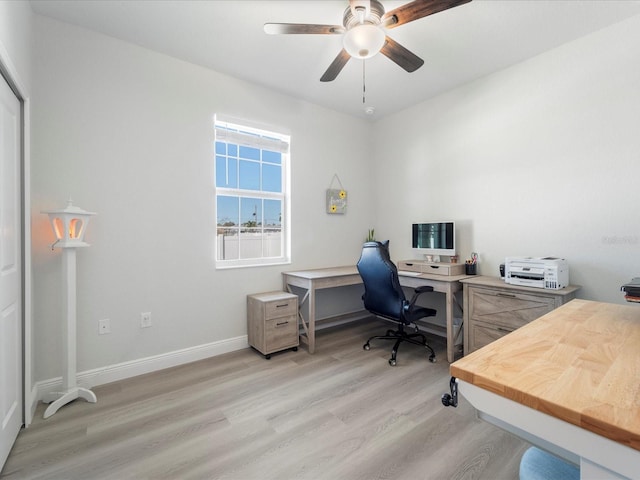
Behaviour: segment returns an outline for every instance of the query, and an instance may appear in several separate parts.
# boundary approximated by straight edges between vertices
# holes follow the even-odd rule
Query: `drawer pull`
[[[514,294],[501,293],[497,293],[497,296],[512,298],[516,298],[516,295]]]
[[[501,327],[497,327],[497,329],[498,331],[511,333],[512,330]]]
[[[290,322],[286,321],[284,322],[282,322],[276,323],[276,327],[282,326],[285,325],[286,325]]]
[[[290,305],[287,303],[283,304],[280,304],[276,305],[276,308],[280,308],[287,307]]]

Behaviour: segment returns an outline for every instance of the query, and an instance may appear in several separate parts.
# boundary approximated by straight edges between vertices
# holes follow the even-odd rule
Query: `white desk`
[[[451,375],[458,378],[459,391],[478,411],[480,417],[505,429],[542,448],[579,465],[582,479],[640,479],[640,309],[636,306],[610,304],[583,300],[572,301],[453,363],[450,367]]]
[[[315,352],[315,290],[352,285],[363,284],[362,280],[355,266],[344,266],[329,268],[287,272],[283,272],[283,287],[287,291],[292,293],[291,286],[302,288],[306,291],[300,302],[299,316],[303,329],[301,336],[301,342],[307,345],[310,354]],[[450,276],[426,274],[408,276],[399,275],[401,286],[413,288],[426,285],[431,286],[435,292],[445,293],[446,297],[446,321],[447,359],[450,363],[454,361],[454,330],[453,323],[454,313],[455,293],[463,288],[459,280],[466,278],[466,275]],[[308,310],[306,320],[302,312],[302,305],[308,301]]]

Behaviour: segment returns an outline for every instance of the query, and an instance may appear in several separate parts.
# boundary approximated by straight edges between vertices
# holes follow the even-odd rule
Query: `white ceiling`
[[[266,35],[263,30],[264,22],[340,24],[348,0],[234,0],[187,1],[156,0],[30,0],[35,12],[112,36],[160,52],[330,108],[360,117],[367,117],[364,106],[374,106],[375,112],[370,118],[377,119],[408,107],[455,87],[500,70],[562,44],[640,13],[640,0],[478,0],[389,30],[387,34],[423,59],[426,63],[414,73],[407,73],[384,56],[378,55],[366,61],[366,104],[362,101],[363,74],[362,61],[351,59],[334,82],[323,83],[318,80],[341,49],[341,35]],[[387,11],[409,2],[381,0]]]

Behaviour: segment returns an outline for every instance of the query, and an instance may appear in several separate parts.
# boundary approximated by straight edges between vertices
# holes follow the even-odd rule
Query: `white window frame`
[[[215,229],[213,254],[216,268],[221,269],[286,264],[291,263],[290,188],[290,135],[280,130],[255,124],[255,123],[224,116],[216,115],[214,119],[214,134],[213,151],[214,213]],[[258,198],[263,200],[277,199],[282,201],[283,209],[280,220],[281,226],[280,256],[274,257],[262,257],[227,259],[218,259],[218,253],[222,236],[218,234],[218,195]],[[281,177],[282,192],[273,192],[257,190],[248,190],[237,188],[218,187],[216,183],[216,141],[281,152]],[[233,131],[237,129],[249,133],[245,134]]]

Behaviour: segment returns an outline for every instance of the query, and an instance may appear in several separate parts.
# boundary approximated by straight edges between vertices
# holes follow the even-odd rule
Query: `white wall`
[[[71,195],[76,205],[99,214],[92,220],[86,238],[92,247],[78,251],[78,368],[80,372],[246,335],[246,294],[281,289],[281,271],[339,264],[353,264],[358,258],[362,241],[375,216],[368,203],[372,196],[370,172],[371,153],[361,148],[368,143],[369,125],[365,122],[302,102],[245,82],[120,41],[38,16],[35,50],[35,95],[33,167],[34,264],[35,274],[35,321],[37,352],[36,378],[43,381],[62,374],[60,328],[61,316],[60,251],[47,248],[52,239],[46,216],[39,211],[62,206]],[[213,210],[213,114],[219,113],[291,131],[293,259],[292,265],[215,271],[213,257],[213,242],[216,231]],[[347,215],[329,216],[325,209],[325,192],[336,172],[350,195]],[[112,334],[97,336],[97,321],[110,318]],[[152,311],[153,328],[139,329],[139,314]]]
[[[5,51],[20,78],[19,79],[26,90],[30,91],[31,87],[31,62],[32,28],[33,16],[29,3],[4,0],[0,0],[0,48]]]
[[[378,189],[389,193],[378,198],[376,228],[380,235],[391,239],[392,257],[411,258],[410,222],[449,219],[458,221],[458,250],[462,260],[473,251],[480,252],[479,274],[496,276],[505,256],[563,256],[569,261],[571,283],[583,286],[577,295],[582,298],[624,304],[620,286],[640,273],[640,133],[640,16],[629,20],[442,95],[377,123],[374,128]]]

